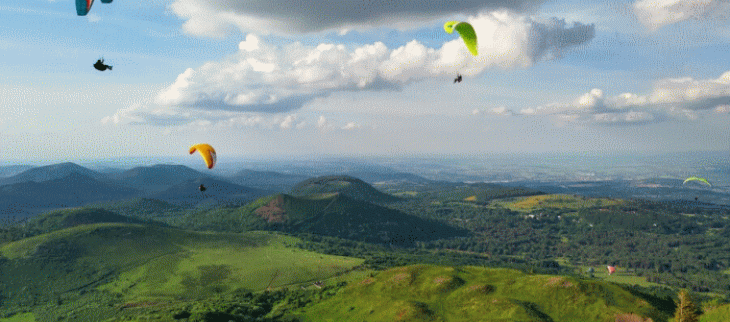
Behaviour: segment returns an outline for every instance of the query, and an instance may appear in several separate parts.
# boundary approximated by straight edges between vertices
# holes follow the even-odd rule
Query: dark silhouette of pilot
[[[97,61],[93,66],[95,66],[93,67],[100,71],[104,71],[107,69],[112,70],[112,66],[106,65],[105,66],[103,58],[98,60]]]
[[[460,83],[462,80],[462,76],[459,74],[456,75],[458,76],[454,79],[454,83],[458,83],[456,82]]]

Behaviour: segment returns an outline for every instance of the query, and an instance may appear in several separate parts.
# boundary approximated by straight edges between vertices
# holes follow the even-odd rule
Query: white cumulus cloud
[[[502,106],[503,107],[492,108],[491,111],[492,114],[507,116],[509,116],[513,115],[512,111]]]
[[[638,111],[630,111],[628,112],[600,113],[593,115],[593,121],[598,123],[611,124],[621,124],[644,123],[648,123],[654,121],[656,117],[653,113]]]
[[[109,124],[132,123],[145,123],[144,117],[145,116],[139,113],[141,106],[140,104],[133,104],[132,106],[125,108],[120,109],[113,115],[102,118],[101,122],[104,124]]]
[[[458,37],[446,43],[440,48],[430,48],[415,40],[393,50],[380,42],[351,48],[344,45],[327,43],[311,46],[294,43],[281,46],[270,45],[257,36],[250,34],[239,45],[236,53],[222,60],[208,62],[197,68],[189,68],[178,76],[174,83],[159,93],[154,101],[158,106],[207,110],[223,110],[247,112],[284,113],[298,109],[316,98],[343,91],[369,91],[398,89],[409,83],[435,77],[450,77],[458,71],[465,75],[475,76],[489,68],[519,68],[529,66],[540,60],[558,58],[563,51],[591,40],[594,35],[594,26],[577,23],[569,24],[562,20],[554,19],[542,21],[508,11],[499,11],[481,15],[468,21],[474,26],[479,38],[479,57],[472,56]]]
[[[730,113],[730,105],[719,105],[713,110],[717,113]]]
[[[101,21],[101,17],[98,15],[94,13],[89,13],[87,16],[88,21],[93,23]]]
[[[341,128],[344,130],[352,130],[361,128],[361,125],[355,122],[349,122],[345,124],[346,125]]]
[[[593,89],[568,103],[550,103],[542,106],[532,107],[525,107],[515,114],[528,116],[537,115],[544,115],[559,116],[561,120],[571,120],[577,122],[588,122],[608,124],[634,124],[660,122],[668,119],[689,120],[696,120],[709,112],[726,113],[730,108],[730,71],[724,73],[715,79],[705,79],[697,80],[691,77],[662,79],[656,82],[652,91],[646,95],[640,95],[632,93],[623,93],[613,96],[605,96],[601,89]]]
[[[320,115],[320,116],[317,123],[317,127],[320,129],[326,129],[331,127],[331,124],[324,116]]]
[[[296,119],[296,115],[290,114],[285,117],[281,123],[279,123],[279,127],[282,129],[291,129]]]

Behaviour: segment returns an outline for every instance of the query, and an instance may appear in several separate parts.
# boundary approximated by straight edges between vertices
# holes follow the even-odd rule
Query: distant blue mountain
[[[0,179],[0,185],[5,185],[26,182],[40,182],[64,178],[72,174],[80,174],[94,179],[101,180],[107,179],[106,175],[86,168],[70,162],[56,164],[32,168],[15,175],[5,178]]]
[[[199,178],[210,178],[211,176],[182,165],[170,165],[161,164],[157,165],[137,167],[120,173],[108,175],[110,178],[116,180],[120,183],[125,185],[142,191],[150,194],[163,191],[173,186],[183,182]]]
[[[199,178],[183,181],[171,186],[163,191],[149,195],[148,198],[156,199],[171,202],[176,204],[193,205],[200,203],[233,204],[240,204],[274,193],[271,191],[248,187],[209,177],[201,177]],[[203,192],[198,189],[202,183],[207,189]]]
[[[9,166],[0,166],[0,177],[8,177],[13,176],[30,169],[35,168],[35,166],[27,165],[11,165]]]
[[[307,175],[286,174],[270,171],[258,171],[245,169],[226,179],[234,183],[249,187],[278,192],[288,192],[293,186],[302,181],[311,178]]]
[[[130,198],[140,194],[138,190],[117,185],[106,183],[76,172],[72,172],[65,177],[41,182],[29,181],[0,186],[0,213],[11,214],[30,214],[54,208],[71,207],[83,205],[92,202],[116,200]]]
[[[346,175],[358,178],[364,181],[372,184],[382,182],[396,182],[419,183],[428,183],[433,181],[414,174],[394,171],[390,171],[383,172],[375,171],[352,171],[344,172]]]

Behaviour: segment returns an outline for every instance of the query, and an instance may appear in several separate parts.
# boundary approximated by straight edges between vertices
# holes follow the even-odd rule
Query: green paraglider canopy
[[[444,24],[444,29],[447,33],[451,34],[455,30],[459,33],[467,48],[471,53],[472,55],[477,56],[478,54],[477,37],[475,32],[471,24],[465,22],[455,21],[449,21]]]
[[[699,181],[704,183],[710,186],[711,187],[712,185],[704,178],[693,176],[684,180],[683,184],[685,184],[690,181]]]

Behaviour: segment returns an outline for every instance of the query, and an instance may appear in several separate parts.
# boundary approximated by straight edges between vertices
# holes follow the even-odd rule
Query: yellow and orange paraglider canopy
[[[198,151],[204,160],[208,168],[208,169],[212,169],[216,162],[216,153],[213,147],[208,144],[202,143],[200,144],[196,144],[190,147],[189,151],[190,155],[197,151]]]

